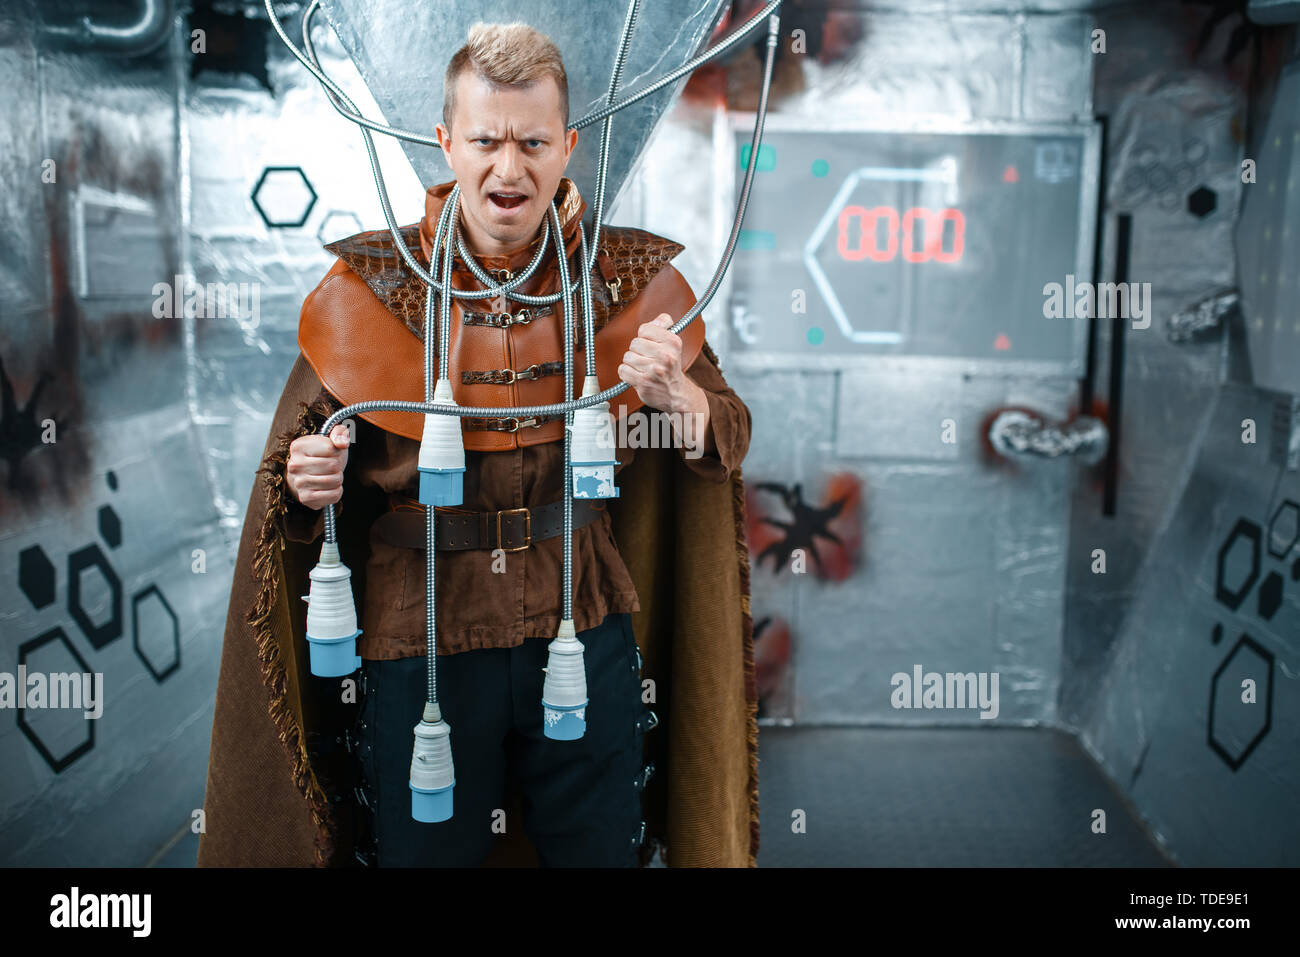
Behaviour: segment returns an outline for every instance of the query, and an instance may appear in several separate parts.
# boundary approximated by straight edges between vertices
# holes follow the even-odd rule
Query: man
[[[542,865],[633,866],[647,832],[680,863],[752,864],[757,842],[753,660],[739,465],[749,442],[750,412],[722,378],[698,320],[677,336],[666,330],[695,300],[670,260],[682,247],[642,230],[603,227],[595,278],[597,371],[602,389],[622,380],[633,387],[610,404],[617,415],[671,412],[673,449],[618,448],[620,499],[573,503],[573,619],[585,652],[589,696],[587,734],[572,742],[542,735],[542,668],[560,619],[563,417],[461,419],[466,453],[463,506],[438,509],[437,637],[439,702],[450,729],[456,777],[453,818],[434,825],[413,821],[408,783],[412,736],[425,694],[425,513],[415,497],[420,414],[370,412],[326,436],[312,434],[331,411],[365,399],[423,399],[424,287],[399,260],[386,229],[329,245],[340,259],[304,304],[298,340],[302,348],[271,429],[261,500],[255,487],[238,561],[253,577],[235,580],[219,689],[200,864],[299,861],[305,837],[313,841],[315,864],[335,863],[346,846],[364,853],[368,829],[379,865],[476,865],[522,832]],[[524,24],[476,25],[447,68],[439,142],[460,187],[459,225],[469,251],[498,279],[510,278],[533,258],[552,202],[557,203],[572,276],[579,276],[578,229],[586,204],[564,172],[578,135],[568,127],[567,78],[552,41]],[[537,406],[563,400],[563,303],[527,309],[500,297],[491,301],[454,300],[448,366],[457,403],[477,407]],[[362,701],[354,735],[347,730],[350,683],[307,675],[298,609],[285,596],[303,584],[304,549],[319,537],[324,505],[336,504],[342,560],[352,567],[361,621]],[[287,849],[249,856],[247,825],[235,825],[236,809],[269,798],[291,832]],[[403,236],[427,268],[435,224],[454,182],[429,188],[424,220]],[[291,758],[292,783],[311,812],[308,820],[266,753],[267,715]],[[521,292],[540,295],[558,289],[558,263],[551,248]],[[251,642],[270,703],[260,717],[248,685]],[[654,746],[642,740],[657,718],[647,702],[673,718],[668,741]],[[454,288],[483,288],[458,256],[453,268]],[[657,756],[669,779],[650,792],[645,756]],[[582,324],[575,314],[575,382],[582,382]],[[362,776],[352,778],[354,744]],[[365,812],[351,818],[352,795]]]

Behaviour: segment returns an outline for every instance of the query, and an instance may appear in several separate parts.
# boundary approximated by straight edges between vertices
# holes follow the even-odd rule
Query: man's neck
[[[508,249],[495,251],[485,251],[470,230],[467,229],[463,213],[458,213],[460,232],[465,242],[466,247],[477,257],[481,258],[492,257],[509,257],[527,248],[541,236],[542,228],[540,224],[529,239]]]

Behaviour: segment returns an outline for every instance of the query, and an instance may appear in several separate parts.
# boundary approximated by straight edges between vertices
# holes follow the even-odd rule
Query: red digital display
[[[871,260],[877,262],[887,262],[896,258],[901,247],[903,260],[913,263],[929,262],[952,263],[959,261],[963,253],[965,221],[962,213],[953,207],[936,211],[918,207],[909,208],[901,217],[897,209],[887,206],[878,206],[871,209],[856,205],[848,205],[840,212],[837,222],[837,250],[842,258],[848,261]],[[952,222],[951,248],[944,250],[945,225]],[[857,246],[851,244],[850,226],[856,220],[858,227]],[[886,239],[885,249],[880,248],[880,223],[884,220]],[[922,233],[924,245],[916,249],[917,232]],[[921,230],[916,229],[920,220]]]

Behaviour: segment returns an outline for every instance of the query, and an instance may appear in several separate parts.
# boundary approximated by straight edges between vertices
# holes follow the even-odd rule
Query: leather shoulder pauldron
[[[343,404],[380,399],[423,401],[423,344],[426,286],[404,263],[387,229],[361,233],[326,245],[339,259],[304,303],[299,326],[299,347],[325,387]],[[510,301],[513,312],[490,312],[497,300],[453,300],[449,370],[456,402],[481,407],[533,406],[563,401],[563,332],[552,305],[525,309]],[[670,261],[685,247],[641,228],[604,226],[591,285],[597,373],[602,390],[620,382],[616,370],[641,324],[665,312],[677,319],[696,301],[692,290]],[[466,449],[497,451],[564,438],[562,416],[531,420],[472,417],[462,419]],[[423,430],[422,415],[403,412],[366,412],[360,416],[386,430],[418,440]],[[697,318],[682,331],[684,368],[698,356],[704,340],[703,322]],[[585,375],[584,330],[580,314],[574,314],[575,396]],[[612,403],[614,414],[623,416],[644,404],[631,387]],[[400,237],[425,269],[417,224],[401,228]],[[553,252],[541,271],[547,280],[556,272]]]

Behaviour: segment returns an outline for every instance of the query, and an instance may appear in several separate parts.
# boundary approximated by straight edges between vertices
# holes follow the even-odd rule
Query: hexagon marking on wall
[[[1274,656],[1244,632],[1213,674],[1211,681],[1207,739],[1209,745],[1234,772],[1240,768],[1271,728],[1271,718]],[[1262,713],[1258,703],[1247,704],[1240,701],[1238,684],[1222,684],[1222,678],[1236,658],[1243,655],[1252,655],[1260,661],[1253,670],[1258,695],[1260,680],[1264,683]],[[1224,694],[1225,701],[1220,705],[1219,695]],[[1230,702],[1236,706],[1230,710],[1227,706]]]
[[[33,726],[27,714],[29,709],[17,708],[17,725],[53,771],[58,774],[94,747],[95,721],[84,717],[80,711],[74,713],[85,729],[84,739],[61,755],[55,753],[51,746],[41,736],[40,729]],[[18,665],[26,665],[45,646],[54,642],[59,642],[77,664],[81,673],[91,673],[90,667],[80,655],[61,627],[56,627],[19,646]],[[25,701],[26,689],[21,687],[18,691]]]
[[[317,200],[317,194],[302,169],[297,166],[271,166],[264,169],[251,194],[251,200],[259,215],[268,228],[300,228],[307,220]]]
[[[1215,588],[1215,598],[1234,611],[1238,609],[1259,576],[1260,563],[1259,550],[1261,530],[1257,524],[1244,518],[1240,518],[1218,552]],[[1249,539],[1250,571],[1241,577],[1242,556],[1240,543],[1242,539]],[[1238,585],[1231,584],[1234,579],[1241,579]]]
[[[1213,190],[1201,185],[1187,196],[1187,208],[1192,215],[1203,219],[1214,211],[1217,205],[1217,195]]]
[[[362,225],[358,217],[350,211],[331,210],[323,218],[316,234],[318,240],[324,243],[333,241],[339,238],[353,235],[362,231]]]
[[[906,328],[890,329],[859,329],[846,311],[828,276],[818,260],[818,253],[858,185],[873,175],[869,167],[863,167],[850,172],[833,197],[807,239],[802,256],[803,262],[820,294],[841,332],[849,341],[862,343],[893,344],[904,341]],[[908,317],[905,312],[901,317],[905,325]]]
[[[1283,598],[1283,578],[1277,571],[1270,571],[1260,586],[1258,594],[1258,614],[1266,620],[1271,620],[1281,606]]]
[[[93,647],[98,651],[122,635],[122,591],[120,580],[97,544],[90,544],[68,555],[68,591],[67,606],[69,612]],[[111,611],[108,619],[103,624],[96,624],[81,604],[81,578],[83,573],[92,568],[98,570],[109,586]]]
[[[19,553],[19,587],[35,608],[40,609],[52,603],[55,597],[56,583],[56,574],[54,566],[40,545],[32,545]]]
[[[122,543],[121,522],[114,509],[109,505],[103,505],[98,512],[98,523],[101,536],[109,547],[115,549]]]
[[[1269,555],[1283,560],[1300,537],[1300,504],[1288,499],[1281,502],[1270,520],[1267,546]]]
[[[134,595],[132,599],[133,634],[133,648],[157,683],[161,683],[181,666],[178,618],[156,584],[151,584]],[[170,645],[170,660],[153,661],[158,656],[155,648],[143,646],[140,639],[143,632],[148,646]],[[151,598],[145,611],[142,616],[141,605]],[[144,615],[148,616],[147,620],[142,623]]]

